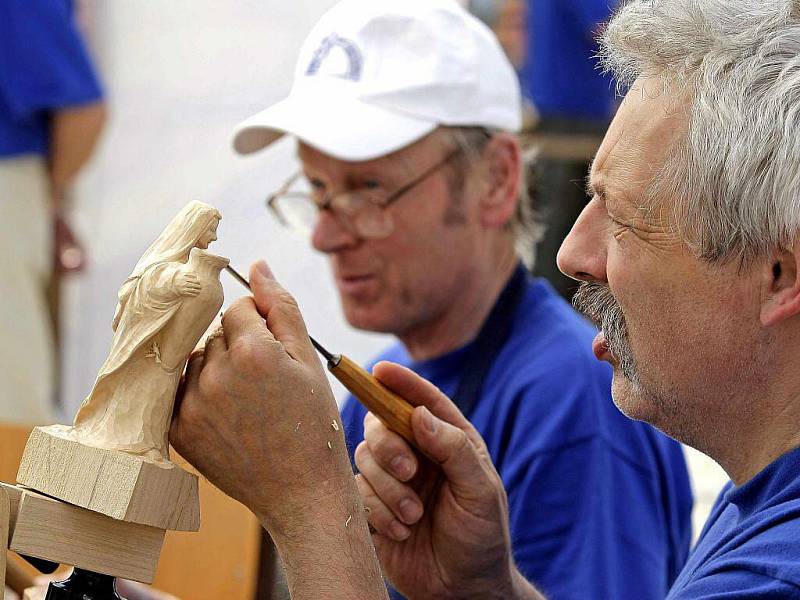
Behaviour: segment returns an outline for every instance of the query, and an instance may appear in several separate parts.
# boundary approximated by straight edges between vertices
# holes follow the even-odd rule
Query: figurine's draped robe
[[[194,247],[189,262],[156,262],[149,265],[138,275],[132,275],[122,286],[119,296],[120,300],[114,322],[115,332],[110,353],[99,374],[92,391],[81,406],[75,419],[73,432],[84,444],[141,454],[154,461],[168,460],[168,431],[176,390],[187,358],[222,305],[222,290],[219,280],[219,272],[229,261]],[[193,272],[200,280],[201,290],[197,296],[181,296],[176,285],[176,277],[183,272]]]

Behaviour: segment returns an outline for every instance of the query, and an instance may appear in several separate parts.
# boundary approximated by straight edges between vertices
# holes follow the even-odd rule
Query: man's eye
[[[382,188],[381,183],[375,180],[365,180],[360,187],[365,190],[379,190]]]

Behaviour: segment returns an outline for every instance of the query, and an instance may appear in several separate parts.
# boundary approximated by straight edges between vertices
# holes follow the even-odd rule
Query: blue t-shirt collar
[[[724,499],[728,502],[737,506],[743,516],[747,516],[755,512],[783,502],[786,497],[796,497],[800,486],[797,475],[800,464],[800,446],[784,454],[771,463],[751,479],[740,486],[732,486],[725,494]]]

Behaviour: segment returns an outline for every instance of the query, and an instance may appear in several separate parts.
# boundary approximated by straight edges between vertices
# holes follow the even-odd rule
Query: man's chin
[[[395,333],[390,322],[382,315],[370,310],[355,306],[350,306],[346,304],[343,307],[344,316],[349,325],[356,329],[378,333],[387,333],[391,334]]]
[[[640,389],[638,385],[634,384],[629,378],[624,375],[619,367],[615,366],[613,376],[611,393],[615,405],[624,415],[633,420],[650,422],[654,416],[654,406],[650,406]]]

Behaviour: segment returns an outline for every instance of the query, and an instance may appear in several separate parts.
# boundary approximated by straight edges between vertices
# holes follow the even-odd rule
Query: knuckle
[[[231,342],[228,348],[228,353],[234,366],[240,369],[244,368],[248,369],[252,369],[254,365],[258,365],[265,360],[263,356],[263,345],[260,340],[251,335],[242,335]]]
[[[364,438],[372,445],[378,445],[385,443],[385,439],[390,432],[382,422],[376,417],[372,413],[368,413],[368,418],[365,417],[364,424]]]
[[[244,298],[240,298],[233,302],[223,314],[221,318],[221,321],[224,327],[225,322],[231,320],[231,318],[235,319],[248,305],[252,305],[252,300],[246,297]]]
[[[362,441],[357,447],[354,453],[354,457],[356,465],[362,471],[363,466],[367,465],[369,459],[371,455],[371,452],[369,446],[366,441]]]
[[[198,391],[202,397],[215,397],[221,394],[223,390],[223,386],[219,375],[213,365],[206,365],[199,374],[197,385]]]
[[[299,306],[295,298],[288,292],[284,289],[281,288],[277,293],[276,298],[276,305],[280,306],[284,310],[299,313]]]

